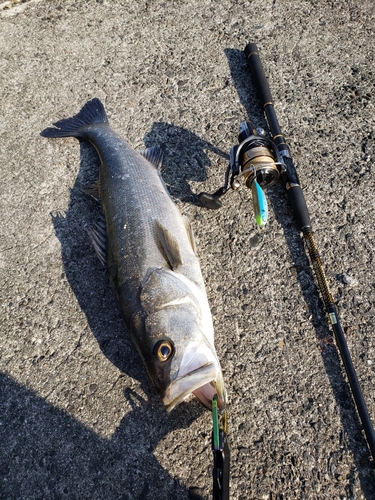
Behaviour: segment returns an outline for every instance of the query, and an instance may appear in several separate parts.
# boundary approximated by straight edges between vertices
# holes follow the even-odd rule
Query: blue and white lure
[[[265,225],[268,219],[268,206],[266,198],[264,191],[260,185],[257,181],[255,175],[251,185],[253,206],[255,217],[257,224],[261,227]]]

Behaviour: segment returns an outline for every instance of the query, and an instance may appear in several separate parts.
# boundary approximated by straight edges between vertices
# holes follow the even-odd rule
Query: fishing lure
[[[251,186],[253,207],[256,221],[259,227],[261,227],[265,225],[268,219],[268,206],[266,198],[264,191],[260,185],[257,181],[255,176]]]

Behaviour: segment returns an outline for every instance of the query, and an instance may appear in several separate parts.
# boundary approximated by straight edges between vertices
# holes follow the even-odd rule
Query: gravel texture
[[[126,332],[103,269],[91,247],[83,226],[97,217],[97,205],[81,191],[97,176],[98,160],[92,147],[74,139],[46,140],[38,133],[55,120],[75,114],[87,100],[97,96],[104,102],[112,127],[138,148],[159,143],[166,147],[163,175],[181,211],[192,219],[215,325],[217,352],[222,362],[230,400],[231,490],[232,499],[375,499],[374,470],[339,357],[301,240],[281,185],[269,189],[270,221],[263,230],[257,229],[252,212],[250,191],[243,188],[223,199],[223,209],[211,212],[197,206],[196,193],[215,190],[222,184],[230,146],[236,143],[239,123],[248,116],[258,125],[266,126],[242,51],[249,41],[257,42],[271,87],[279,120],[291,148],[314,224],[316,241],[340,314],[357,374],[372,418],[375,423],[375,294],[374,261],[375,63],[374,56],[375,6],[372,0],[176,1],[35,0],[0,10],[1,159],[0,288],[0,499],[110,499],[210,499],[211,493],[210,414],[192,399],[167,415]]]

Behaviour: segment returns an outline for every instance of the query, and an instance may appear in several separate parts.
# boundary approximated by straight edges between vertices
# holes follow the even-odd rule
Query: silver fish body
[[[142,154],[136,151],[109,127],[104,107],[97,98],[87,103],[76,116],[54,123],[56,128],[47,128],[40,134],[46,137],[58,137],[71,136],[88,140],[96,149],[100,157],[99,181],[94,189],[103,209],[104,222],[88,232],[101,261],[107,263],[111,283],[123,317],[137,349],[143,360],[153,382],[168,411],[192,393],[206,406],[210,408],[213,397],[217,393],[221,407],[225,407],[226,395],[222,373],[215,349],[212,320],[190,223],[181,214],[169,194],[157,167],[161,160],[161,149],[151,148]]]

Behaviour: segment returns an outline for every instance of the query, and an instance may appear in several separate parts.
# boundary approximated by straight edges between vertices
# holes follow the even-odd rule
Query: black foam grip
[[[293,210],[294,216],[298,226],[301,231],[311,230],[311,222],[309,212],[307,207],[305,198],[301,187],[298,185],[290,187],[287,191],[290,204]]]
[[[259,98],[263,107],[268,103],[273,103],[273,101],[271,93],[258,52],[257,44],[253,43],[250,43],[245,47],[244,51],[248,61],[249,66],[253,79]]]

